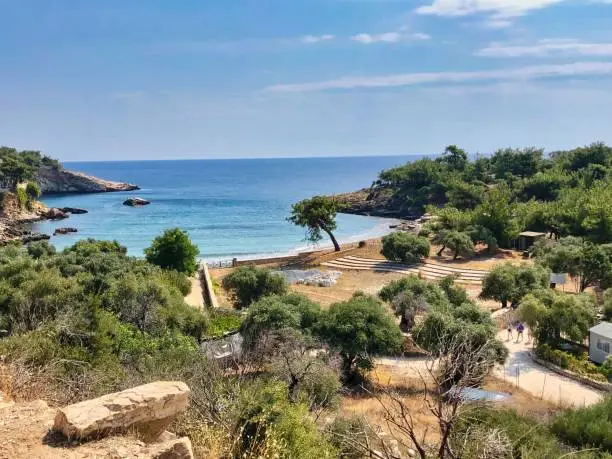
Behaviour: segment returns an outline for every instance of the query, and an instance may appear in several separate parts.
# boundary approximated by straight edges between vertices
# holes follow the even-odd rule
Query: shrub
[[[211,314],[209,327],[207,331],[207,336],[221,336],[227,333],[236,331],[240,328],[242,321],[242,315],[233,309],[214,309]]]
[[[358,246],[359,248],[363,248],[367,246],[367,242],[365,240],[361,240],[360,242],[359,240]]]
[[[612,396],[608,396],[596,404],[588,407],[568,410],[554,419],[551,429],[560,439],[577,448],[601,448],[603,451],[612,452]]]
[[[604,365],[598,366],[588,361],[588,357],[586,353],[581,353],[578,358],[567,352],[552,348],[546,344],[542,344],[536,348],[536,356],[542,359],[560,367],[582,376],[602,382],[606,382],[608,377],[608,368]]]
[[[608,289],[604,292],[603,310],[604,316],[605,316],[607,320],[612,320],[612,288]]]
[[[32,257],[36,259],[47,257],[55,254],[56,250],[54,246],[50,244],[46,241],[36,241],[27,245],[28,254]]]
[[[425,238],[410,233],[402,232],[394,232],[382,238],[382,249],[381,253],[388,259],[394,261],[400,261],[406,263],[415,263],[421,261],[421,259],[429,255],[430,247],[429,241]]]
[[[199,253],[198,247],[191,242],[187,233],[178,228],[166,230],[161,236],[154,239],[151,246],[145,250],[145,254],[147,261],[164,269],[175,270],[179,272],[191,275],[195,273],[197,269],[197,262],[196,258]]]
[[[285,279],[280,273],[274,273],[270,270],[253,266],[242,266],[237,268],[224,278],[222,282],[223,287],[229,294],[235,306],[240,309],[250,306],[254,302],[265,296],[272,295],[281,295],[287,292],[288,287]]]

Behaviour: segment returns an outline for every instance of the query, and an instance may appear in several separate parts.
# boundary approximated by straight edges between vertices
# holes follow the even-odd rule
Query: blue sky
[[[452,142],[474,152],[489,152],[497,147],[537,145],[552,150],[603,140],[612,144],[612,0],[180,0],[91,0],[0,0],[0,144],[40,150],[63,160],[101,160],[243,157],[380,155],[436,153]]]

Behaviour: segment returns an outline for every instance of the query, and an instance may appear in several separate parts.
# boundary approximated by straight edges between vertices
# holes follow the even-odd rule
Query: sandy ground
[[[602,393],[594,389],[558,374],[534,362],[529,355],[531,345],[524,342],[516,343],[515,339],[507,342],[507,332],[504,330],[499,333],[498,338],[504,342],[509,350],[510,354],[506,364],[495,369],[495,375],[501,379],[534,395],[558,404],[580,406],[594,404],[602,398]]]
[[[204,303],[203,292],[201,286],[200,280],[196,277],[190,278],[192,287],[190,292],[185,298],[185,302],[190,305],[195,307],[202,308],[204,307]]]

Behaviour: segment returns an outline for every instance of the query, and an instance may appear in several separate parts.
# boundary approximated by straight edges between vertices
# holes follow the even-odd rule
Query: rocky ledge
[[[40,186],[43,194],[72,193],[88,193],[107,192],[130,191],[141,189],[136,185],[106,180],[102,179],[79,172],[72,171],[61,168],[43,166],[37,171],[36,180]]]
[[[357,191],[330,196],[340,205],[342,213],[393,218],[402,218],[413,219],[421,216],[410,209],[402,209],[398,202],[394,201],[392,191],[387,189],[364,189]]]

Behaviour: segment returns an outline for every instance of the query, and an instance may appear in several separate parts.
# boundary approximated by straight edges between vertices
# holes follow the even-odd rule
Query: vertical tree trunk
[[[441,249],[437,252],[437,256],[441,256],[446,247],[444,244]]]

